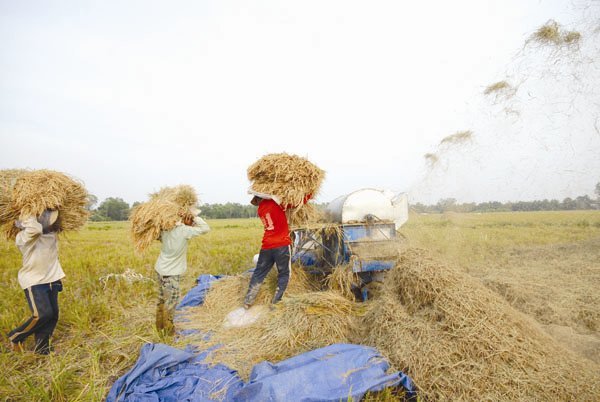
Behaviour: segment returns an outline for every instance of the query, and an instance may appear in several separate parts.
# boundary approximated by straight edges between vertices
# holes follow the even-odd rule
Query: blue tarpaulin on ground
[[[193,288],[187,293],[179,304],[176,309],[179,310],[185,307],[197,306],[202,304],[212,282],[221,278],[223,276],[219,275],[215,276],[215,275],[204,274],[196,279],[197,285]]]
[[[386,375],[389,365],[376,349],[360,345],[344,344],[336,344],[304,353],[278,363],[263,362],[254,366],[248,383],[234,395],[233,401],[287,401],[310,402],[322,401],[359,400],[369,391],[380,391],[386,388],[402,385],[411,393],[415,391],[413,383],[407,376],[399,372],[390,375]]]
[[[146,344],[142,348],[138,361],[130,371],[114,383],[107,398],[107,402],[188,401],[192,402],[219,401],[295,401],[306,402],[347,400],[351,398],[358,401],[367,391],[378,391],[388,387],[403,385],[409,392],[414,392],[414,386],[408,377],[399,372],[387,375],[388,363],[374,348],[358,345],[336,344],[308,352],[277,363],[263,362],[253,367],[249,383],[245,384],[235,371],[221,365],[211,366],[203,362],[209,351],[194,354],[161,344]]]
[[[147,344],[142,347],[138,360],[133,368],[114,383],[107,397],[106,402],[126,401],[133,402],[156,402],[160,401],[171,402],[185,401],[196,402],[232,400],[234,395],[244,384],[236,372],[223,365],[212,366],[202,363],[209,352],[196,354],[181,350],[162,344]]]

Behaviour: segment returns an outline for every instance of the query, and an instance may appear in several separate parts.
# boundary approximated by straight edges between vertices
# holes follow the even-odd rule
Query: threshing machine
[[[311,228],[297,229],[293,231],[293,261],[302,264],[310,273],[328,275],[335,267],[343,265],[357,274],[358,282],[353,285],[353,291],[357,299],[364,300],[368,297],[365,286],[374,281],[382,281],[385,272],[393,267],[398,254],[399,242],[395,232],[408,220],[408,204],[406,194],[395,194],[389,191],[372,189],[362,189],[337,198],[328,204],[326,213],[329,223]]]

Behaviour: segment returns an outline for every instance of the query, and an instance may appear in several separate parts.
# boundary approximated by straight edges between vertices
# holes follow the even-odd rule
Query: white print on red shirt
[[[264,218],[262,217],[261,216],[261,220],[265,228],[265,230],[274,230],[274,226],[273,221],[271,217],[270,213],[267,213]]]

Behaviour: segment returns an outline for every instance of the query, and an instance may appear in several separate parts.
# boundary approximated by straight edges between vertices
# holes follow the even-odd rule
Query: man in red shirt
[[[287,287],[291,273],[291,240],[289,234],[289,229],[287,219],[283,208],[274,201],[270,199],[263,199],[255,195],[251,201],[252,205],[258,206],[258,215],[264,226],[264,234],[257,264],[250,281],[249,288],[245,297],[244,306],[247,310],[253,304],[262,283],[275,263],[277,267],[278,273],[277,289],[271,303],[275,304],[280,301]]]

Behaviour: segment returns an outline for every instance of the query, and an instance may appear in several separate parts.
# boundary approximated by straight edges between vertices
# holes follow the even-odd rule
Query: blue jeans
[[[21,343],[33,333],[35,337],[35,352],[41,354],[48,354],[50,351],[49,341],[58,321],[59,316],[58,293],[63,290],[62,282],[59,280],[54,282],[45,284],[35,285],[24,290],[28,305],[32,315],[16,328],[9,332],[9,339],[14,343]]]
[[[278,274],[277,288],[272,303],[276,303],[280,301],[287,287],[289,280],[291,267],[290,246],[283,246],[278,248],[268,249],[261,249],[256,267],[251,278],[248,291],[246,295],[244,303],[247,305],[252,305],[259,291],[261,285],[274,264],[277,266]]]

